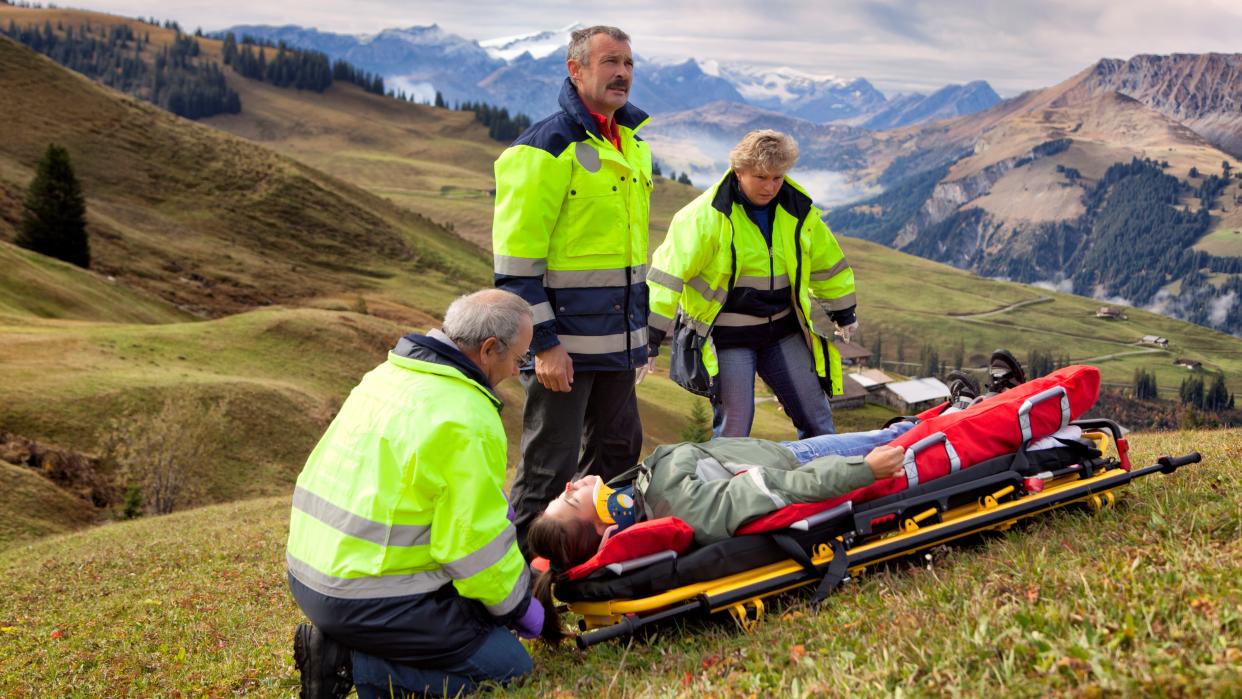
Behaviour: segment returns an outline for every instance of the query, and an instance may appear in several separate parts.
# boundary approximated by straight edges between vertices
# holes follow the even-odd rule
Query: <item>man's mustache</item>
[[[607,89],[619,89],[628,91],[630,84],[626,81],[615,81],[607,84]]]

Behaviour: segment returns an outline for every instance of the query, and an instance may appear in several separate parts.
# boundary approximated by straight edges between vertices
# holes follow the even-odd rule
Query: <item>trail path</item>
[[[979,313],[946,313],[945,316],[965,319],[986,317],[1005,313],[1026,306],[1053,301],[1053,298],[1048,296],[1042,296],[1038,298],[1025,300],[1016,302],[1003,307]]]

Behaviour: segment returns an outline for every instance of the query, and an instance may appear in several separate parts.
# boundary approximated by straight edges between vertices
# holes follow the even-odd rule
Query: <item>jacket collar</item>
[[[410,334],[400,339],[392,351],[396,355],[407,358],[430,363],[455,369],[468,379],[476,383],[485,390],[497,405],[498,410],[503,407],[503,403],[483,371],[459,350],[448,337],[438,330],[432,330],[428,335]]]
[[[582,101],[571,78],[566,77],[561,89],[558,100],[560,108],[581,125],[584,129],[602,139],[604,138],[586,106]],[[645,112],[628,102],[614,113],[614,119],[617,125],[636,130],[642,126],[649,118]]]
[[[808,214],[812,205],[811,199],[799,185],[787,177],[773,201],[799,221]],[[731,168],[717,184],[712,199],[712,207],[727,216],[732,214],[733,205],[742,203],[740,185],[736,175]]]

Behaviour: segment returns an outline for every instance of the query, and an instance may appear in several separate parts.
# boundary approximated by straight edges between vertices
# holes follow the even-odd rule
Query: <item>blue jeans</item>
[[[718,365],[719,404],[715,406],[714,437],[749,437],[754,416],[754,384],[756,373],[770,387],[793,422],[800,439],[835,432],[830,405],[814,368],[814,360],[801,334],[796,332],[775,343],[756,350],[751,348],[728,348],[717,351]]]
[[[352,653],[354,683],[357,687],[359,699],[370,699],[412,696],[451,697],[478,691],[482,683],[490,681],[504,685],[516,678],[530,673],[533,669],[532,661],[527,651],[511,631],[497,626],[489,634],[485,642],[473,655],[457,664],[440,668],[419,668],[395,663],[381,658],[356,651]]]
[[[902,421],[883,429],[861,432],[823,435],[795,441],[787,441],[779,443],[791,451],[802,465],[814,459],[829,455],[846,456],[864,456],[876,447],[886,444],[912,428],[914,423]]]

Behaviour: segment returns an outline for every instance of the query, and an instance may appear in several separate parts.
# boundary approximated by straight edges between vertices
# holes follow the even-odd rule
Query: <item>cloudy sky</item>
[[[479,40],[566,26],[575,22],[614,24],[632,34],[634,50],[642,56],[666,60],[692,57],[773,66],[785,65],[816,74],[867,78],[884,92],[933,89],[947,83],[986,79],[1004,96],[1057,83],[1102,57],[1128,58],[1138,53],[1242,52],[1242,3],[1237,0],[955,0],[813,1],[767,0],[632,0],[593,4],[546,0],[504,1],[405,0],[269,0],[265,2],[226,0],[79,0],[82,7],[125,15],[176,19],[186,28],[220,29],[237,24],[296,24],[341,33],[366,33],[388,28],[436,23],[452,33]]]

